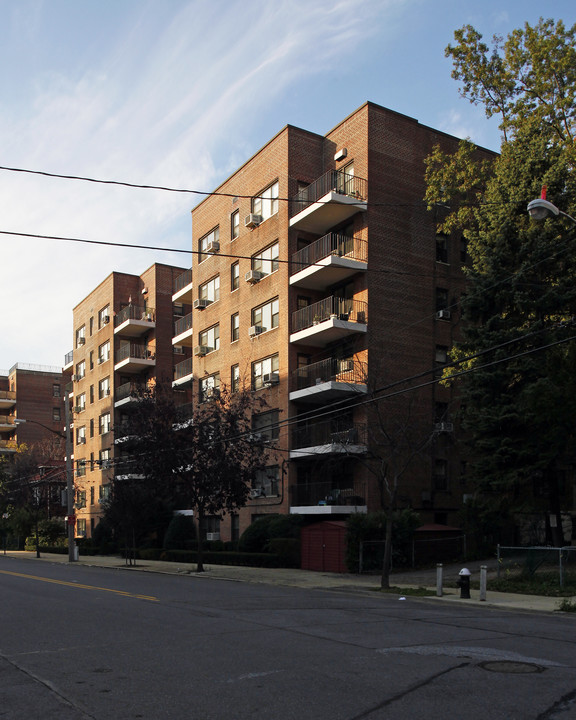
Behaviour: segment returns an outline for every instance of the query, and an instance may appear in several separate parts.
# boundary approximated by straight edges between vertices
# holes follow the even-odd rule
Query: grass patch
[[[576,613],[576,601],[572,599],[564,598],[558,605],[558,610],[563,612],[567,612]]]
[[[380,588],[376,588],[376,591],[388,594],[392,594],[404,596],[412,596],[421,597],[432,596],[436,595],[435,591],[422,587],[415,588],[413,587],[399,587],[393,586],[386,589]]]
[[[488,590],[503,592],[515,593],[553,597],[567,597],[576,595],[576,576],[572,574],[564,576],[564,583],[562,588],[560,587],[558,573],[540,573],[533,575],[522,573],[515,575],[511,574],[501,578],[490,579],[487,584]]]

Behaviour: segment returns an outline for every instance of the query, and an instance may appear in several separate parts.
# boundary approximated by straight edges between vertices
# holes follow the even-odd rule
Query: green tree
[[[549,199],[566,212],[573,213],[576,206],[575,182],[576,78],[576,25],[567,30],[562,22],[541,19],[537,25],[515,30],[505,39],[494,37],[491,51],[471,25],[455,31],[456,44],[445,51],[454,61],[453,77],[462,82],[461,93],[473,103],[484,105],[487,117],[499,116],[503,139],[500,155],[490,159],[466,140],[453,156],[436,149],[427,161],[427,203],[442,215],[438,230],[465,235],[471,260],[468,293],[462,301],[463,339],[453,351],[453,358],[463,363],[456,369],[474,371],[462,377],[463,424],[469,433],[473,457],[471,475],[483,497],[495,508],[499,501],[516,510],[542,510],[556,518],[550,524],[549,540],[562,544],[560,517],[564,469],[574,454],[573,416],[576,410],[576,347],[569,341],[571,320],[576,314],[576,260],[574,232],[557,219],[538,224],[530,221],[525,207],[546,185]]]
[[[212,516],[220,517],[245,505],[249,495],[250,485],[258,471],[266,467],[275,451],[261,442],[255,442],[252,433],[252,415],[262,409],[264,401],[248,391],[230,393],[223,389],[213,393],[206,402],[199,403],[192,413],[184,418],[180,416],[170,388],[159,385],[143,394],[137,407],[123,431],[125,437],[130,438],[131,450],[114,476],[112,495],[107,508],[107,518],[133,525],[147,507],[160,503],[176,508],[192,508],[198,525],[198,550],[197,571],[203,571],[203,531],[206,518]]]

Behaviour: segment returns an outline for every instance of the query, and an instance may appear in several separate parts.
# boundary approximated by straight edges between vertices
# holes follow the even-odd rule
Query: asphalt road
[[[37,564],[9,558],[0,561],[0,718],[12,720],[75,720],[94,719],[265,720],[379,720],[449,718],[477,720],[569,720],[576,717],[576,616],[536,614],[451,605],[415,599],[251,584],[185,576],[161,575],[67,565]]]

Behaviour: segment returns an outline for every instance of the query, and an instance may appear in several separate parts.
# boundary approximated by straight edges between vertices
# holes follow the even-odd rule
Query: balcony
[[[192,383],[193,379],[193,362],[192,358],[188,358],[175,365],[174,370],[174,378],[172,384],[173,387],[185,386]]]
[[[330,343],[341,340],[349,335],[367,332],[367,302],[345,299],[332,296],[292,313],[292,333],[290,337],[290,343],[300,343],[315,347],[323,347]]]
[[[191,305],[193,300],[192,269],[189,269],[177,277],[174,282],[172,301],[175,302]]]
[[[18,448],[16,441],[10,440],[0,440],[0,454],[11,454],[17,452]]]
[[[16,392],[8,390],[0,390],[0,410],[6,410],[12,407],[16,404]]]
[[[358,272],[367,271],[367,241],[335,233],[329,233],[292,255],[290,285],[315,290],[323,290],[332,285],[342,282]]]
[[[193,342],[193,313],[190,313],[174,322],[174,333],[171,344],[191,347]]]
[[[73,365],[73,351],[69,351],[65,356],[64,367],[63,365],[63,370],[67,370],[72,369]]]
[[[0,433],[11,433],[15,431],[17,426],[15,422],[15,418],[13,416],[5,415],[0,415]]]
[[[120,385],[115,392],[115,401],[114,406],[118,409],[128,410],[133,408],[141,398],[146,386],[140,383],[130,382]]]
[[[318,362],[299,368],[292,373],[290,399],[292,401],[307,403],[322,404],[347,398],[359,393],[367,393],[367,363],[346,359],[329,358]]]
[[[336,225],[345,221],[358,212],[367,210],[367,180],[339,171],[331,170],[303,189],[292,199],[290,210],[290,227],[304,231],[321,235]]]
[[[305,427],[296,428],[292,434],[292,448],[290,452],[290,459],[294,460],[305,459],[315,456],[323,456],[343,454],[350,455],[359,455],[367,453],[367,425],[341,421],[337,423],[333,421],[325,421]]]
[[[341,480],[333,481],[329,480],[318,482],[294,485],[289,488],[290,506],[290,514],[335,515],[349,515],[353,513],[367,513],[366,496],[366,482]]]
[[[120,310],[115,317],[114,322],[114,334],[130,337],[140,337],[155,327],[155,310],[150,308],[129,304]]]
[[[148,349],[146,345],[133,343],[128,343],[116,351],[114,371],[121,371],[127,373],[138,373],[156,365],[155,356],[152,350]]]

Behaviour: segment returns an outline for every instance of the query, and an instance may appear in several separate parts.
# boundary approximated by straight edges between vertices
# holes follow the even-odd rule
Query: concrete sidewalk
[[[198,579],[213,579],[260,584],[360,593],[376,597],[380,590],[380,576],[368,575],[342,574],[283,568],[259,568],[205,564],[206,572],[196,573],[193,565],[169,562],[138,560],[136,565],[127,565],[124,559],[117,556],[80,556],[77,565],[110,568],[121,570],[184,575]],[[480,601],[477,590],[471,590],[471,599],[461,599],[459,591],[455,586],[458,566],[448,566],[445,570],[443,596],[436,597],[436,569],[392,573],[391,585],[398,588],[397,598],[405,597],[401,594],[402,589],[426,587],[433,594],[418,599],[436,602],[447,602],[466,606],[475,605],[504,609],[552,612],[557,610],[561,599],[554,597],[515,594],[488,591],[486,601]],[[41,558],[36,558],[35,553],[27,551],[8,551],[0,556],[0,570],[5,566],[2,561],[14,558],[25,559],[38,562],[69,564],[67,555],[43,553]],[[470,563],[468,567],[478,578],[480,563]],[[394,597],[394,593],[385,593],[389,597]]]

